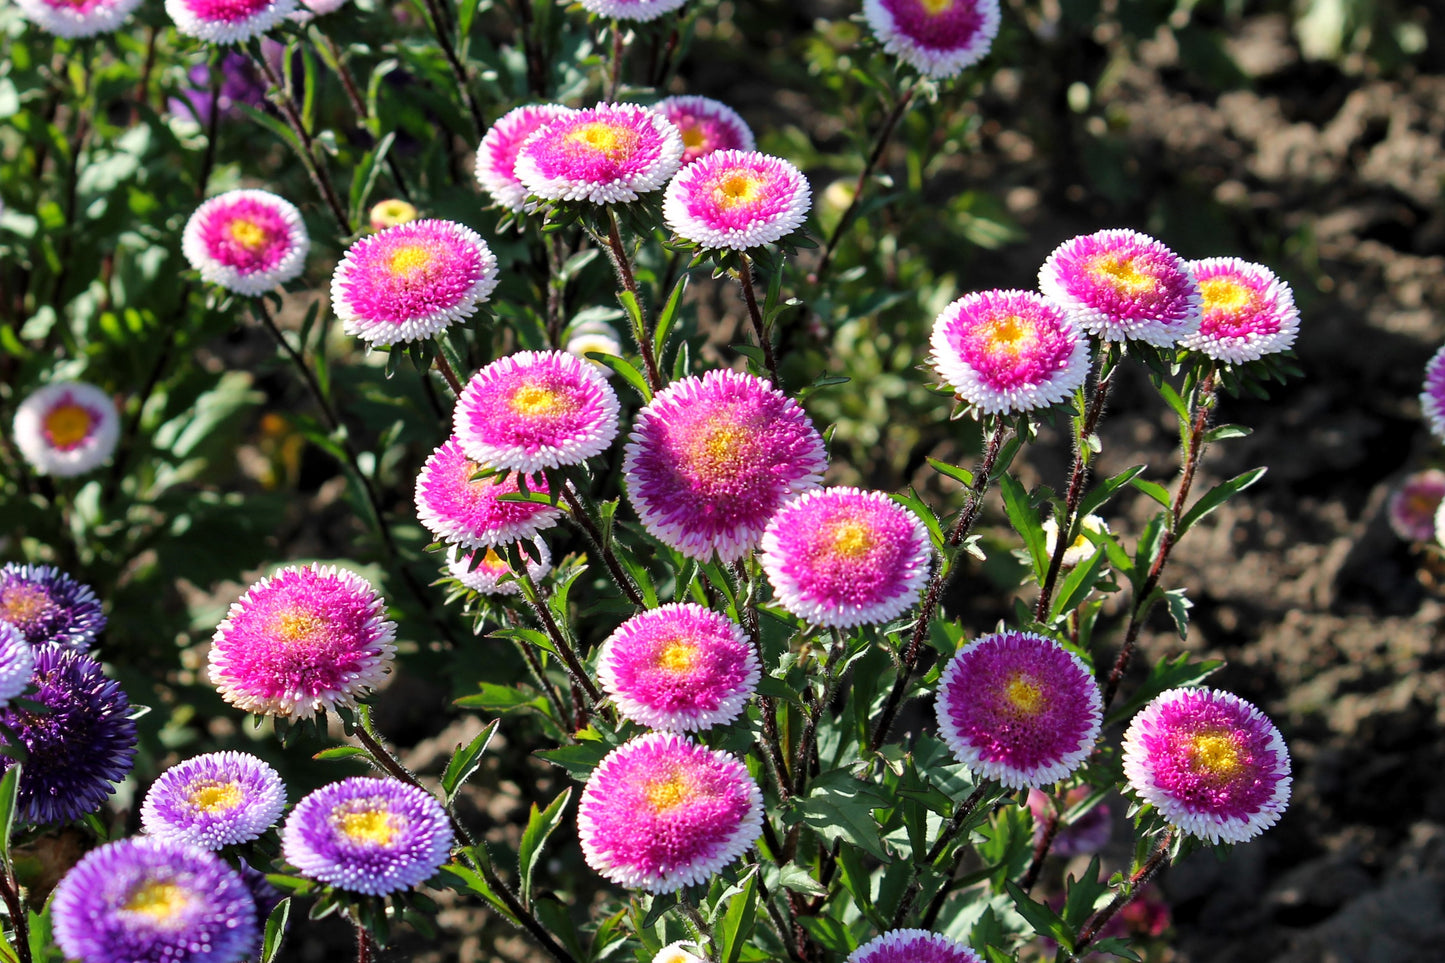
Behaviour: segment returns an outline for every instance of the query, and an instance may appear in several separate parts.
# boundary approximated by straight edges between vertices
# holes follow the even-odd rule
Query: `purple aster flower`
[[[975,63],[988,53],[1000,27],[1000,6],[998,0],[864,0],[864,14],[872,31],[887,51],[933,79],[951,78]]]
[[[7,623],[19,630],[29,644],[36,646],[52,643],[79,651],[88,650],[107,623],[101,604],[90,587],[76,581],[60,570],[47,565],[34,566],[20,563],[7,563],[0,571],[0,623]]]
[[[466,456],[454,435],[435,450],[424,465],[417,479],[415,501],[419,520],[438,540],[468,548],[489,547],[532,537],[538,532],[555,524],[561,515],[560,509],[539,503],[499,500],[502,495],[520,493],[521,476],[514,472],[503,478],[495,476],[475,478],[485,468]],[[543,475],[526,477],[527,491],[546,495],[551,491]]]
[[[515,212],[527,210],[528,189],[517,178],[516,165],[519,151],[527,139],[538,130],[555,120],[573,113],[570,109],[556,104],[520,106],[501,116],[485,134],[479,147],[475,163],[475,175],[480,185],[498,205]]]
[[[860,946],[848,956],[846,963],[983,963],[982,959],[968,947],[943,935],[920,929],[900,929],[887,932]]]
[[[233,119],[241,115],[240,104],[260,109],[265,103],[266,86],[250,57],[242,52],[232,51],[224,54],[220,60],[221,82],[219,90],[214,96],[211,89],[211,68],[206,64],[193,65],[186,75],[190,86],[182,90],[180,96],[169,100],[168,107],[171,113],[180,116],[187,115],[202,127],[210,123],[212,109],[220,109],[222,118]]]
[[[619,429],[619,403],[615,392],[594,365],[563,351],[524,351],[496,360],[471,377],[457,401],[454,414],[454,433],[467,457],[496,468],[531,473],[550,468],[579,464],[609,448]]]
[[[311,243],[298,209],[283,197],[261,190],[233,190],[207,200],[192,215],[183,231],[182,250],[189,263],[205,280],[242,295],[257,296],[301,275]]]
[[[41,474],[57,477],[72,477],[87,473],[106,463],[114,451],[120,436],[120,415],[112,398],[100,388],[84,382],[55,382],[36,389],[17,407],[14,422],[14,440],[26,461]]]
[[[297,8],[297,0],[165,0],[166,10],[180,33],[214,44],[236,44],[264,33],[281,22]]]
[[[455,548],[449,557],[448,572],[466,587],[483,594],[498,595],[518,595],[522,584],[516,579],[507,559],[494,548],[487,548],[479,561],[475,558],[478,552],[465,552]],[[517,548],[525,564],[528,577],[535,583],[551,572],[551,552],[540,537],[528,542],[517,542]]]
[[[14,698],[24,692],[28,685],[34,666],[35,650],[27,641],[19,629],[6,622],[0,621],[0,708],[4,708]]]
[[[51,911],[55,940],[67,957],[91,963],[239,963],[259,945],[260,934],[254,897],[239,873],[214,854],[173,840],[140,837],[117,840],[85,855],[55,888]]]
[[[209,655],[210,677],[225,700],[244,711],[286,717],[307,718],[337,706],[353,706],[357,698],[380,684],[390,670],[394,654],[395,623],[385,618],[385,603],[364,578],[333,566],[284,568],[252,585],[230,608],[226,619],[216,628]]]
[[[583,8],[603,18],[641,22],[650,21],[682,7],[687,0],[581,0]]]
[[[692,603],[664,605],[641,613],[625,621],[604,641],[598,657],[597,672],[602,685],[625,718],[655,729],[695,731],[732,722],[742,711],[756,687],[761,674],[757,656],[743,629],[725,615]]]
[[[588,201],[604,205],[637,200],[639,195],[662,187],[678,169],[683,149],[680,132],[661,114],[634,104],[600,104],[593,108],[569,112],[540,127],[524,142],[517,156],[515,175],[530,194],[549,200]]]
[[[498,281],[497,258],[478,234],[466,226],[447,220],[424,219],[412,221],[364,237],[352,244],[336,268],[331,283],[331,304],[345,331],[379,347],[429,338],[457,321],[471,317],[492,292]]]
[[[710,153],[679,171],[666,188],[662,210],[667,224],[678,236],[710,249],[722,248],[744,250],[776,241],[801,227],[811,206],[811,190],[805,177],[789,162],[753,151],[721,150]]]
[[[907,610],[916,602],[930,569],[931,545],[926,528],[912,512],[880,492],[840,487],[810,491],[785,504],[769,521],[761,541],[761,563],[779,603],[790,612],[816,625],[843,627],[886,622]]]
[[[735,561],[757,547],[769,519],[791,495],[817,487],[828,462],[822,438],[798,404],[757,376],[733,371],[710,371],[700,378],[682,378],[661,391],[638,414],[626,448],[624,464],[629,498],[648,532],[689,557],[707,559],[715,552],[725,562]]]
[[[19,782],[16,815],[21,824],[40,825],[63,823],[99,809],[131,768],[137,740],[136,726],[129,717],[130,701],[117,683],[105,677],[101,665],[83,653],[49,644],[36,649],[30,685],[36,690],[26,698],[45,706],[39,713],[13,704],[0,710],[0,731],[8,731],[27,754]],[[0,755],[0,774],[9,769],[15,760]]]
[[[1091,752],[1101,727],[1102,697],[1095,679],[1083,660],[1052,639],[1028,632],[1008,631],[982,637],[958,650],[940,678],[936,708],[940,734],[955,756],[973,771],[1013,789],[1038,788],[1055,782],[1071,774]]]
[[[1073,238],[1057,247],[1039,270],[1040,288],[1044,295],[1062,305],[1076,325],[1105,341],[1139,340],[1158,347],[1169,347],[1197,332],[1201,322],[1201,296],[1187,263],[1160,242],[1144,234],[1126,229],[1111,229]]]
[[[255,756],[232,750],[195,756],[163,772],[152,785],[140,809],[144,832],[211,851],[257,838],[278,821],[286,803],[284,784],[274,768]]]
[[[1099,803],[1069,825],[1059,825],[1051,847],[1052,854],[1064,857],[1085,853],[1093,853],[1102,850],[1112,835],[1112,814],[1107,804]],[[1048,795],[1037,789],[1029,789],[1027,803],[1034,821],[1033,837],[1036,845],[1042,840],[1045,830],[1044,824],[1052,809]],[[1094,792],[1091,786],[1078,786],[1068,791],[1059,805],[1060,815],[1067,809],[1084,801]]]
[[[737,112],[724,103],[707,97],[695,95],[681,95],[664,98],[651,108],[658,111],[679,129],[684,148],[680,163],[685,166],[706,155],[719,150],[753,151],[756,147],[754,133]]]
[[[1077,332],[1062,307],[1034,293],[1015,290],[991,290],[973,293],[954,301],[940,313],[933,326],[931,364],[944,382],[981,414],[1015,413],[1047,407],[1070,398],[1087,377],[1090,363],[1089,341]]]
[[[54,35],[69,38],[91,37],[115,31],[124,23],[139,4],[141,0],[16,0],[24,18],[42,30]]]
[[[373,895],[384,895],[413,888],[429,879],[449,858],[453,835],[448,816],[436,799],[425,790],[391,779],[353,777],[321,788],[303,798],[287,818],[282,832],[283,856],[303,875],[342,890]]]
[[[585,860],[595,870],[618,885],[665,894],[708,879],[743,853],[761,835],[762,801],[760,790],[743,763],[728,753],[708,748],[676,734],[656,732],[632,740],[608,754],[590,776],[579,805],[578,827]]]
[[[1141,800],[1154,806],[1167,821],[1186,833],[1212,842],[1244,843],[1276,823],[1289,802],[1292,764],[1279,730],[1258,708],[1230,693],[1202,688],[1169,690],[1154,699],[1136,715],[1122,741],[1123,772],[1130,787]]]
[[[1445,440],[1445,346],[1441,346],[1427,364],[1422,393],[1419,397],[1423,415],[1432,435],[1439,440]]]
[[[1445,497],[1445,473],[1437,469],[1429,469],[1408,475],[1390,496],[1387,505],[1387,515],[1391,528],[1402,540],[1419,542],[1433,542],[1437,537],[1436,516]]]
[[[1235,364],[1257,360],[1265,355],[1286,350],[1293,345],[1298,331],[1299,315],[1290,287],[1265,266],[1230,257],[1192,261],[1188,266],[1201,292],[1202,320],[1196,333],[1180,339],[1180,347],[1198,351],[1215,360]]]

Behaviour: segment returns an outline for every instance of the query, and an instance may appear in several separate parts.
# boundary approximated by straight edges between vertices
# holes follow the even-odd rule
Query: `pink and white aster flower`
[[[1215,360],[1235,364],[1257,360],[1265,355],[1286,350],[1293,345],[1298,332],[1299,315],[1290,286],[1281,280],[1267,267],[1237,258],[1228,257],[1193,261],[1188,264],[1201,293],[1202,319],[1199,329],[1193,334],[1180,339],[1179,347],[1198,351]]]
[[[1169,690],[1154,699],[1133,719],[1122,743],[1123,770],[1129,786],[1141,800],[1154,806],[1167,821],[1186,833],[1212,842],[1244,843],[1276,823],[1289,802],[1291,786],[1291,764],[1287,748],[1277,728],[1258,708],[1230,693],[1205,688]]]
[[[930,571],[931,543],[925,526],[912,512],[880,492],[840,487],[810,491],[786,503],[769,521],[761,542],[761,563],[780,605],[814,625],[845,627],[886,622],[906,611],[916,602]]]
[[[736,561],[757,547],[769,519],[792,495],[818,487],[828,463],[822,437],[796,402],[759,377],[739,372],[716,370],[673,382],[639,412],[625,450],[624,467],[629,498],[648,532],[688,557]]]
[[[354,706],[357,698],[382,683],[394,658],[396,624],[385,618],[385,602],[362,576],[331,566],[287,567],[253,584],[229,610],[227,617],[216,629],[209,654],[210,678],[226,701],[247,712],[304,719],[339,706]]]
[[[573,113],[571,109],[555,104],[520,106],[499,117],[482,139],[475,161],[475,175],[480,185],[498,205],[516,212],[527,210],[528,190],[517,177],[516,166],[519,152],[526,140],[538,130],[557,119]]]
[[[1090,669],[1081,659],[1054,640],[1029,632],[1008,631],[985,636],[959,649],[940,677],[936,707],[940,735],[955,756],[973,771],[1013,789],[1040,788],[1067,777],[1088,757],[1101,729],[1102,695]]]
[[[1014,290],[991,290],[969,294],[948,305],[933,323],[931,365],[961,399],[975,406],[981,414],[1016,413],[1051,406],[1067,399],[1084,383],[1090,368],[1089,340],[1078,332],[1061,306],[1033,292]]]
[[[719,150],[753,151],[757,143],[752,130],[737,112],[727,105],[714,99],[698,95],[680,95],[664,98],[651,108],[661,113],[679,129],[684,148],[681,163],[684,167],[706,155]]]
[[[50,34],[68,38],[91,37],[117,30],[140,4],[140,0],[16,0],[24,19]]]
[[[873,32],[886,50],[930,77],[941,79],[953,77],[986,55],[998,33],[1000,22],[1000,6],[997,0],[864,0],[864,14]]]
[[[762,833],[762,794],[743,762],[726,752],[710,749],[674,733],[653,732],[633,740],[610,752],[592,773],[582,794],[577,820],[585,860],[594,870],[617,884],[654,893],[670,893],[686,885],[704,882],[739,857]]]
[[[900,929],[887,932],[860,946],[848,956],[846,963],[983,963],[982,958],[967,946],[940,934],[920,929]]]
[[[685,4],[687,0],[581,0],[583,7],[598,16],[611,19],[640,22],[651,21],[669,12],[679,9]]]
[[[113,399],[99,387],[83,382],[56,382],[34,390],[17,408],[14,421],[14,440],[23,457],[38,473],[55,477],[74,477],[91,471],[107,462],[113,454],[120,436],[120,415]]]
[[[1158,240],[1129,229],[1109,229],[1067,240],[1053,251],[1039,271],[1041,293],[1063,306],[1075,324],[1106,342],[1137,340],[1159,347],[1170,347],[1198,331],[1201,323],[1201,295],[1188,264]]]
[[[244,189],[230,191],[209,199],[194,212],[182,232],[182,252],[192,267],[199,272],[204,280],[245,296],[258,296],[301,275],[311,243],[298,209],[284,198],[263,190]]]
[[[723,614],[693,603],[668,604],[640,613],[625,621],[603,642],[598,659],[598,679],[625,718],[650,728],[680,731],[696,731],[731,722],[739,716],[761,677],[760,667],[754,648],[740,626]]]
[[[439,540],[465,549],[490,547],[533,537],[537,532],[555,525],[561,516],[561,510],[552,506],[533,502],[502,500],[501,496],[521,493],[521,479],[517,473],[476,478],[486,467],[466,456],[457,438],[453,436],[436,449],[427,460],[418,476],[415,492],[415,501],[419,522]],[[547,494],[551,491],[545,478],[539,474],[525,478],[528,492]]]
[[[236,44],[264,33],[281,22],[297,9],[298,0],[165,0],[166,10],[180,33],[216,44]]]
[[[482,594],[495,595],[518,595],[521,590],[521,585],[507,559],[495,547],[468,552],[458,548],[452,551],[448,564],[448,572],[466,587]],[[528,542],[518,542],[517,548],[526,567],[527,575],[534,583],[545,577],[552,567],[550,550],[540,537]],[[482,552],[480,560],[475,557]]]
[[[683,149],[680,132],[661,113],[633,104],[600,104],[593,108],[569,112],[538,129],[521,146],[515,167],[516,176],[529,193],[545,199],[610,204],[635,201],[640,194],[661,188],[678,169]]]
[[[421,218],[364,237],[352,244],[335,270],[331,285],[332,308],[347,332],[379,347],[429,338],[455,322],[472,316],[498,283],[498,261],[484,240],[473,230],[456,222]]]
[[[1423,416],[1431,433],[1436,439],[1445,441],[1445,346],[1441,346],[1427,363],[1422,391],[1419,398]]]
[[[664,194],[663,214],[667,224],[678,236],[710,249],[726,248],[740,251],[772,242],[792,233],[804,223],[811,206],[811,187],[799,170],[785,160],[753,151],[721,150],[710,153],[680,170],[669,183]]]
[[[593,364],[563,351],[524,351],[498,359],[472,376],[457,400],[454,416],[454,433],[466,455],[480,463],[512,471],[531,473],[544,469],[579,464],[609,448],[619,429],[619,403],[615,392]]]

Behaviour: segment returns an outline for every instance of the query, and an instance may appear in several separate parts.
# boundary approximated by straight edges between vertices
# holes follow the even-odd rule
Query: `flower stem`
[[[529,88],[533,94],[542,97],[547,93],[547,67],[540,45],[537,40],[532,0],[515,0],[518,20],[526,65],[526,73]]]
[[[433,28],[433,33],[452,72],[457,85],[461,93],[474,127],[475,142],[478,144],[488,129],[482,112],[471,89],[470,81],[450,35],[451,25],[445,14],[443,5],[436,0],[424,0]]]
[[[782,383],[779,374],[770,335],[756,297],[752,278],[753,262],[745,251],[739,254],[742,264],[738,273],[746,304],[753,327],[763,353],[765,366],[774,385],[780,387]]]
[[[1175,831],[1172,827],[1161,835],[1159,842],[1146,862],[1131,875],[1125,887],[1102,909],[1094,913],[1083,926],[1075,943],[1071,960],[1076,961],[1081,958],[1081,951],[1093,942],[1111,919],[1137,898],[1167,862]]]
[[[834,697],[836,680],[833,669],[846,648],[846,640],[841,631],[833,629],[834,641],[822,666],[823,680],[822,692],[814,698],[811,706],[805,717],[792,772],[794,794],[801,795],[804,791],[807,779],[811,771],[816,744],[817,728],[823,714]],[[813,695],[811,686],[806,686],[803,694],[805,702]]]
[[[614,582],[625,597],[639,610],[647,607],[640,590],[624,569],[612,548],[607,544],[602,532],[582,501],[581,497],[569,478],[562,476],[549,476],[549,481],[559,492],[569,509],[568,515],[583,532],[593,548],[603,560]]]
[[[582,664],[569,637],[562,631],[545,600],[541,596],[523,560],[519,560],[519,564],[514,567],[515,574],[523,587],[523,595],[542,625],[572,679],[586,694],[592,706],[597,706],[602,700],[603,696]]]
[[[556,686],[547,677],[539,656],[527,642],[517,639],[515,642],[530,671],[562,725],[570,728],[575,726],[575,719],[567,709]],[[512,610],[508,609],[507,614],[508,619],[514,627],[518,626],[520,621]]]
[[[448,384],[454,396],[458,396],[462,393],[463,385],[455,371],[446,358],[439,344],[435,356],[435,365]]]
[[[915,862],[913,869],[913,876],[893,919],[891,929],[901,928],[921,889],[918,883],[918,873],[921,868],[932,865],[939,859],[970,817],[990,788],[990,783],[986,780],[980,782],[966,800],[957,806],[953,815],[921,863]]]
[[[631,295],[637,313],[627,312],[633,317],[632,332],[644,362],[649,388],[655,393],[664,387],[652,345],[652,333],[648,325],[639,290],[629,258],[623,246],[615,213],[610,205],[606,207],[608,223],[607,250],[626,291]]]
[[[344,61],[344,53],[331,37],[325,34],[320,34],[331,60],[335,65],[336,72],[359,126],[367,129],[370,115],[354,76]],[[412,198],[402,168],[394,153],[388,151],[386,157],[387,167],[398,192],[404,200],[410,202]]]
[[[625,52],[622,32],[618,21],[615,17],[611,22],[610,28],[611,38],[611,53],[607,77],[602,99],[604,103],[614,103],[620,84],[621,70]]]
[[[8,859],[0,867],[0,896],[3,900],[14,930],[14,948],[20,963],[32,963],[32,956],[30,946],[28,912],[20,896],[19,886]]]
[[[1046,857],[1061,826],[1061,819],[1056,802],[1050,794],[1048,801],[1048,812],[1043,825],[1043,832],[1034,847],[1030,863],[1018,886],[1026,893],[1031,892],[1039,877]]]

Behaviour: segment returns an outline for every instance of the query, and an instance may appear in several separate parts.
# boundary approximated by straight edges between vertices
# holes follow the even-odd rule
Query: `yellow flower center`
[[[73,403],[57,405],[45,414],[43,421],[43,431],[52,444],[59,448],[66,449],[71,448],[85,440],[92,430],[94,420],[88,409]]]
[[[682,141],[686,150],[691,150],[705,146],[706,137],[700,127],[694,125],[682,129],[681,132]]]
[[[1137,269],[1135,258],[1123,256],[1117,253],[1110,252],[1093,257],[1088,264],[1088,270],[1097,277],[1111,283],[1119,292],[1127,294],[1142,294],[1154,291],[1158,285],[1158,279]]]
[[[696,664],[698,652],[697,647],[682,638],[670,642],[662,649],[657,658],[657,664],[668,673],[680,674],[690,672]]]
[[[613,160],[621,159],[635,150],[639,141],[638,132],[626,127],[597,121],[580,126],[566,135],[566,142],[589,151],[602,154]]]
[[[696,439],[687,448],[693,464],[690,469],[703,481],[725,481],[735,477],[742,462],[740,454],[746,446],[748,435],[746,429],[730,420],[726,414],[720,414],[698,428]]]
[[[560,393],[539,385],[525,384],[511,396],[511,406],[514,411],[525,416],[549,416],[563,413],[571,407],[569,399]]]
[[[364,811],[342,813],[339,818],[340,831],[352,841],[378,847],[388,846],[397,834],[398,827],[392,813],[381,810],[362,810]]]
[[[1038,684],[1024,674],[1020,673],[1014,676],[1009,682],[1005,690],[1005,694],[1010,703],[1022,712],[1028,714],[1036,713],[1042,705],[1043,699],[1043,694]]]
[[[756,201],[766,183],[765,179],[751,171],[735,171],[724,177],[713,189],[713,199],[718,206],[724,209],[729,209]]]
[[[389,261],[389,270],[394,276],[411,277],[427,268],[433,260],[432,253],[424,246],[417,244],[407,244],[396,249],[392,254]]]
[[[251,220],[243,218],[238,218],[230,222],[227,229],[232,240],[249,251],[254,252],[266,245],[270,239],[269,233],[265,228]]]
[[[123,905],[124,910],[144,915],[157,923],[175,919],[185,911],[193,897],[186,889],[174,883],[154,881],[149,881],[144,883],[132,893]]]
[[[1032,350],[1038,345],[1039,339],[1037,330],[1017,315],[1010,315],[999,317],[993,317],[984,323],[982,332],[993,354],[1004,356],[1010,359],[1017,359],[1020,355]]]
[[[1196,768],[1212,775],[1225,778],[1235,776],[1242,767],[1243,762],[1236,739],[1229,732],[1212,732],[1196,735],[1193,739],[1191,759]]]
[[[193,808],[212,813],[226,812],[237,808],[243,801],[243,795],[239,783],[235,781],[200,781],[191,785],[187,799]]]
[[[936,16],[946,12],[951,9],[954,5],[955,0],[920,0],[921,5],[928,14],[932,16]]]
[[[649,783],[645,791],[646,799],[654,811],[661,812],[671,809],[686,802],[692,795],[689,785],[679,774],[670,778]]]
[[[1251,306],[1255,296],[1250,288],[1229,277],[1215,277],[1207,279],[1200,284],[1203,305],[1205,313],[1236,313]]]
[[[288,610],[275,617],[270,627],[272,634],[287,643],[297,643],[309,641],[315,633],[324,628],[325,622],[322,618],[306,612],[295,610]]]
[[[29,624],[41,618],[53,605],[47,594],[41,589],[32,585],[17,584],[0,593],[0,613],[6,621],[19,625]]]
[[[849,559],[856,559],[865,555],[873,545],[872,534],[867,526],[856,520],[849,519],[837,524],[832,531],[832,546],[834,554]]]

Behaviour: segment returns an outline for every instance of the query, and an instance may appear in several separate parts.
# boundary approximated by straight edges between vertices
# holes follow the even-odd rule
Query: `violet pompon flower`
[[[704,156],[720,150],[754,151],[756,144],[752,130],[736,111],[722,102],[700,95],[678,95],[665,98],[651,107],[666,117],[679,130],[684,148],[680,163],[684,167]]]
[[[520,493],[523,476],[515,471],[503,477],[474,478],[484,467],[466,456],[454,435],[430,455],[418,476],[415,493],[418,519],[438,540],[465,548],[485,548],[532,537],[542,530],[555,525],[561,516],[561,509],[541,503],[502,500],[500,496]],[[525,476],[528,492],[548,494],[550,489],[544,475]]]
[[[226,619],[216,629],[209,655],[210,677],[224,699],[246,712],[304,719],[339,706],[354,706],[357,698],[384,681],[394,657],[396,624],[385,618],[385,603],[364,578],[333,566],[286,567],[252,585],[230,608]]]
[[[530,194],[549,200],[584,201],[602,205],[635,201],[640,194],[662,188],[678,169],[683,150],[680,132],[661,113],[633,104],[600,104],[593,108],[569,112],[540,127],[520,146],[514,174]]]
[[[1445,441],[1445,346],[1441,346],[1427,363],[1422,391],[1419,398],[1423,416],[1432,435],[1438,440]]]
[[[1179,347],[1200,352],[1214,360],[1234,364],[1248,362],[1291,348],[1298,334],[1299,315],[1290,286],[1281,280],[1266,266],[1228,257],[1191,261],[1188,266],[1201,292],[1202,320],[1197,332],[1180,339]]]
[[[120,415],[112,398],[100,388],[87,383],[65,381],[45,385],[32,392],[17,407],[14,422],[14,441],[25,460],[40,474],[56,477],[72,477],[87,473],[109,461],[121,436]]]
[[[7,563],[0,571],[0,621],[16,628],[31,646],[54,644],[79,651],[88,650],[107,623],[100,601],[89,586],[80,583],[53,566]]]
[[[943,79],[955,76],[987,55],[999,30],[1001,18],[999,0],[864,0],[864,15],[871,29],[886,50],[929,77]]]
[[[204,63],[193,65],[187,73],[188,86],[168,101],[168,110],[172,115],[182,119],[190,119],[204,128],[211,122],[212,111],[219,110],[222,119],[233,119],[241,115],[240,104],[259,109],[265,102],[266,86],[249,55],[236,51],[228,51],[221,57],[217,66],[221,73],[220,89],[213,93],[211,67]]]
[[[172,839],[200,849],[215,850],[256,839],[277,822],[286,804],[285,789],[279,773],[261,759],[246,753],[223,751],[194,756],[163,772],[148,790],[141,807],[142,829],[152,836]]]
[[[394,779],[380,779],[358,776],[325,786],[301,799],[286,820],[282,833],[283,855],[302,875],[350,892],[382,896],[416,887],[431,877],[449,858],[453,835],[447,813],[429,792]]]
[[[1109,229],[1073,238],[1056,247],[1039,271],[1040,291],[1065,308],[1074,323],[1106,342],[1138,340],[1157,347],[1170,347],[1196,333],[1201,323],[1201,294],[1187,263],[1158,240],[1128,229]]]
[[[787,161],[753,151],[721,150],[710,153],[679,171],[666,187],[662,212],[669,228],[680,237],[708,249],[746,250],[779,240],[800,228],[811,207],[811,188],[801,172]]]
[[[518,155],[524,143],[538,130],[557,119],[572,114],[571,109],[555,104],[542,104],[517,107],[498,118],[483,137],[475,161],[475,175],[479,184],[500,207],[519,213],[528,209],[528,190],[518,178],[516,170]]]
[[[11,700],[25,691],[33,670],[35,651],[18,629],[6,622],[0,622],[0,709],[4,708]]]
[[[968,947],[941,934],[921,929],[899,929],[887,932],[860,946],[848,956],[846,963],[983,963],[982,959]]]

